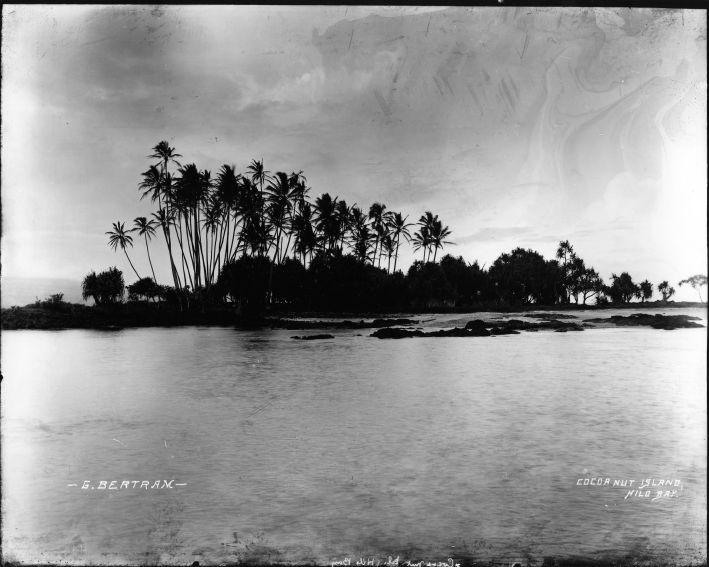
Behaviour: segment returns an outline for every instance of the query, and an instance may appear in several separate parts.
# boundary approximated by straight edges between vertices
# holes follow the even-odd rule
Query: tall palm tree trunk
[[[163,226],[163,231],[166,243],[168,250],[175,289],[178,290],[181,288],[181,284],[178,271],[174,261],[172,250],[170,233],[168,227]]]
[[[397,242],[395,256],[393,272],[394,273],[396,272],[396,268],[397,264],[399,249],[400,239],[400,235],[397,235]]]
[[[188,279],[191,286],[194,287],[191,275],[186,268],[188,265],[187,259],[184,252],[184,245],[182,237],[182,232],[181,219],[180,224],[176,229],[176,234],[180,248],[181,256],[182,276],[183,274],[184,285],[187,285]],[[189,245],[188,247],[188,253],[189,251]]]
[[[123,248],[123,250],[128,260],[131,267],[135,273],[138,279],[140,280],[141,278],[137,272],[129,257],[125,248]]]
[[[154,271],[152,262],[151,257],[149,252],[149,248],[147,238],[147,234],[145,237],[146,249],[146,250],[148,257],[150,266],[153,277],[153,281],[156,285],[157,284],[156,277]]]

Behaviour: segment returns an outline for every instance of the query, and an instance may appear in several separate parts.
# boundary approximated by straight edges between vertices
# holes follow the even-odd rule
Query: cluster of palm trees
[[[306,267],[318,253],[327,257],[350,253],[361,261],[381,268],[384,259],[387,272],[396,270],[401,242],[413,242],[415,252],[422,249],[424,261],[436,261],[437,252],[450,242],[446,240],[452,231],[428,210],[415,225],[399,212],[388,211],[384,204],[376,202],[366,211],[326,192],[310,202],[308,195],[310,190],[302,171],[287,174],[279,170],[273,174],[265,169],[263,161],[253,160],[241,175],[233,165],[223,165],[214,179],[209,170],[201,170],[193,163],[183,165],[178,160],[181,156],[165,141],[160,141],[149,158],[156,160],[143,174],[139,188],[142,198],[149,197],[158,207],[151,218],[136,217],[133,228],[127,230],[123,222],[113,223],[113,230],[108,232],[110,247],[123,250],[136,276],[141,279],[126,250],[133,245],[132,231],[144,238],[154,282],[155,276],[148,243],[161,230],[167,248],[173,282],[176,290],[208,288],[215,283],[224,266],[241,256],[268,257],[273,265],[279,265],[289,258],[297,259]],[[412,235],[411,228],[419,227]]]

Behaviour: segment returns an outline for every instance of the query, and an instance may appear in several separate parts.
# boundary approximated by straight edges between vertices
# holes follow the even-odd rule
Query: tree
[[[653,292],[653,284],[646,279],[642,282],[639,285],[640,294],[640,298],[643,303],[647,300],[651,299]]]
[[[578,304],[578,295],[582,296],[582,304],[586,305],[587,300],[595,296],[598,298],[603,291],[604,286],[603,281],[595,269],[586,267],[584,261],[575,256],[570,263],[569,277],[567,280],[570,293],[575,296],[576,302]]]
[[[138,301],[141,297],[148,301],[161,295],[161,287],[156,284],[151,278],[147,277],[141,279],[127,287],[128,295],[128,299],[131,301]]]
[[[299,206],[299,210],[294,216],[291,224],[291,228],[294,238],[294,254],[300,254],[302,258],[302,262],[305,267],[306,264],[306,258],[309,254],[312,260],[312,255],[317,243],[316,235],[313,226],[313,215],[311,205],[305,201]]]
[[[385,211],[386,207],[383,203],[375,202],[370,207],[368,216],[371,221],[371,225],[374,232],[374,258],[380,258],[381,249],[380,248],[385,231],[386,217]]]
[[[658,285],[658,290],[662,295],[662,301],[668,301],[675,292],[675,289],[672,287],[670,287],[668,281],[665,280]]]
[[[698,292],[699,296],[700,302],[702,302],[701,287],[707,285],[707,276],[699,274],[697,274],[681,281],[678,284],[680,287],[685,284],[688,284]]]
[[[472,265],[468,265],[461,255],[457,258],[447,253],[440,261],[440,266],[452,288],[453,292],[453,300],[456,305],[469,305],[473,304],[482,288],[481,275],[479,268],[476,263]]]
[[[434,248],[434,254],[433,261],[435,264],[438,249],[442,249],[444,244],[452,244],[452,242],[443,239],[449,236],[451,232],[448,226],[443,226],[441,221],[436,216],[429,232],[432,247]]]
[[[130,264],[138,279],[140,279],[140,277],[132,263],[128,255],[126,248],[128,246],[132,247],[133,243],[132,238],[125,229],[123,222],[115,222],[113,225],[113,231],[106,232],[109,236],[109,245],[116,251],[119,246],[124,252]]]
[[[631,301],[633,297],[640,293],[640,287],[633,282],[631,276],[626,272],[624,272],[619,276],[612,274],[612,285],[604,289],[605,293],[609,296],[614,303],[627,303]]]
[[[309,295],[309,280],[307,271],[303,265],[299,260],[287,257],[282,263],[274,267],[273,282],[273,292],[274,302],[279,303],[285,303],[296,307],[303,306]]]
[[[431,242],[431,238],[430,236],[428,227],[424,225],[418,225],[420,226],[419,230],[415,232],[412,238],[413,245],[414,251],[423,250],[423,262],[426,263],[426,252],[427,252]]]
[[[394,256],[394,265],[393,270],[395,273],[399,254],[400,240],[402,235],[406,241],[410,241],[412,237],[408,229],[414,225],[406,222],[409,216],[402,217],[402,213],[398,212],[392,214],[389,218],[389,225],[392,237],[394,240],[396,246]]]
[[[146,249],[153,278],[152,282],[157,283],[149,250],[148,242],[155,234],[155,229],[156,223],[154,219],[149,220],[145,217],[138,217],[134,219],[135,229],[139,235],[144,237],[146,246]]]
[[[124,282],[122,272],[115,267],[97,274],[93,271],[86,276],[82,283],[82,295],[83,299],[93,298],[95,303],[101,305],[114,303],[120,301],[124,294]]]
[[[534,303],[541,304],[552,304],[557,300],[559,287],[563,279],[563,273],[556,260],[547,261],[536,251],[517,248],[510,253],[504,253],[496,259],[489,270],[489,276],[499,300],[513,305]]]
[[[244,256],[235,261],[227,263],[223,268],[218,279],[217,286],[221,294],[228,295],[240,304],[242,314],[250,316],[260,316],[265,309],[267,284],[270,270],[270,259],[264,256],[256,256],[252,257]]]
[[[159,162],[163,169],[163,174],[167,173],[167,164],[171,161],[180,167],[180,163],[175,158],[183,156],[175,152],[175,148],[170,146],[168,142],[163,140],[153,147],[153,153],[148,157],[160,159]]]
[[[562,266],[564,273],[564,278],[563,287],[565,288],[568,295],[566,296],[570,302],[570,297],[573,296],[576,304],[578,304],[578,296],[581,292],[581,286],[587,271],[584,260],[577,256],[572,252],[566,265],[565,270]]]
[[[340,222],[337,210],[338,197],[332,197],[329,193],[325,193],[316,199],[315,204],[315,226],[317,230],[322,249],[329,254],[333,252],[336,245],[340,238]]]
[[[147,157],[159,159],[158,163],[150,166],[149,170],[143,174],[144,180],[139,187],[143,192],[141,199],[145,197],[146,193],[150,195],[153,202],[158,201],[158,215],[162,211],[163,219],[156,219],[162,229],[168,251],[175,289],[181,289],[182,285],[179,277],[179,273],[173,257],[171,229],[174,225],[174,214],[171,208],[172,186],[172,179],[167,167],[170,162],[180,166],[176,158],[181,157],[169,143],[163,140],[153,147],[153,154]],[[155,218],[156,213],[152,213]]]
[[[560,242],[556,252],[556,258],[562,261],[561,267],[563,275],[564,303],[570,303],[570,292],[569,288],[570,284],[569,264],[575,256],[573,247],[568,240],[565,240]]]
[[[420,227],[419,231],[414,235],[415,249],[420,248],[424,248],[424,262],[427,262],[427,255],[430,259],[431,248],[433,244],[433,235],[432,233],[434,224],[438,219],[436,214],[435,217],[431,211],[426,211],[420,218],[418,224]]]
[[[444,304],[453,304],[456,299],[456,292],[447,277],[443,265],[430,262],[423,262],[416,260],[410,267],[406,277],[409,287],[412,304],[413,308],[432,308]]]

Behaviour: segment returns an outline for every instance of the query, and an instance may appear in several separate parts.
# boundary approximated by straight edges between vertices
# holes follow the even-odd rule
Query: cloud
[[[244,166],[252,157],[263,157],[270,169],[304,170],[315,195],[327,191],[365,207],[377,199],[413,218],[430,209],[453,229],[459,252],[495,258],[501,246],[531,242],[552,249],[556,240],[573,235],[590,256],[633,262],[651,241],[665,254],[703,238],[697,223],[705,210],[706,62],[705,19],[694,13],[542,8],[425,9],[398,7],[140,6],[18,6],[6,11],[3,42],[3,205],[6,236],[28,223],[48,230],[37,238],[11,240],[19,250],[3,268],[22,271],[28,257],[54,271],[59,263],[78,277],[85,272],[84,260],[41,242],[61,241],[68,224],[98,235],[91,251],[93,263],[103,250],[102,226],[147,212],[137,198],[137,186],[152,146],[166,138],[189,160],[214,171],[224,162]],[[622,251],[616,244],[619,218],[644,238],[625,239]],[[664,235],[652,235],[652,227],[662,226]]]
[[[455,242],[461,245],[476,242],[494,241],[513,238],[522,239],[529,239],[538,233],[533,227],[485,227],[471,234],[455,238]]]

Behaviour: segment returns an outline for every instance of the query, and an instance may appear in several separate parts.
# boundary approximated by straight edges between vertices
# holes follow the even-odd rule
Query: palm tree
[[[426,211],[420,218],[418,224],[421,228],[414,236],[415,249],[424,248],[424,264],[426,261],[426,252],[428,252],[428,256],[430,259],[431,249],[433,242],[432,237],[435,223],[438,221],[438,216],[433,214],[431,211]]]
[[[151,165],[148,170],[142,173],[143,180],[139,185],[139,189],[142,191],[141,200],[150,195],[152,202],[161,201],[163,197],[165,186],[163,176],[157,166]]]
[[[309,252],[312,258],[312,253],[316,245],[316,237],[312,222],[313,213],[309,202],[303,202],[299,207],[299,211],[295,214],[291,224],[291,229],[294,235],[294,252],[302,255],[304,267],[306,264],[306,257]]]
[[[359,223],[354,227],[353,244],[355,255],[362,263],[366,263],[367,260],[370,259],[370,254],[369,250],[371,246],[374,237],[370,230],[369,226],[365,223]],[[375,259],[371,257],[372,265]]]
[[[168,250],[175,289],[181,289],[182,285],[177,268],[174,262],[172,251],[172,246],[170,228],[174,223],[174,217],[172,214],[168,214],[164,208],[159,208],[157,212],[152,213],[152,216],[155,223],[162,228]]]
[[[337,213],[337,209],[338,197],[331,197],[329,193],[325,193],[316,199],[315,204],[316,213],[315,218],[315,225],[320,234],[323,249],[328,252],[332,252],[335,244],[339,239],[339,229],[340,225]]]
[[[153,147],[153,154],[147,157],[159,159],[158,164],[161,166],[160,177],[162,181],[162,187],[158,193],[162,198],[162,202],[158,203],[163,207],[169,210],[169,199],[171,191],[171,177],[168,170],[168,165],[171,161],[179,167],[182,166],[176,158],[182,156],[175,151],[175,148],[170,146],[168,142],[163,140]]]
[[[201,223],[200,216],[204,207],[209,201],[213,185],[210,172],[206,170],[201,171],[192,163],[178,169],[180,176],[176,181],[175,196],[175,206],[182,215],[192,270],[190,280],[195,289],[201,286],[203,274],[206,285],[210,284],[207,270],[207,263],[204,256],[201,234]]]
[[[269,217],[271,226],[275,229],[274,241],[275,245],[274,258],[274,263],[279,263],[283,260],[281,256],[285,257],[287,250],[281,255],[281,238],[286,227],[286,223],[289,219],[293,204],[300,195],[298,184],[298,174],[293,174],[289,177],[285,172],[276,172],[267,188],[269,205]]]
[[[259,191],[261,198],[261,206],[260,215],[264,214],[263,206],[265,205],[264,190],[264,185],[267,180],[270,180],[270,172],[264,169],[264,164],[263,159],[259,161],[254,159],[247,168],[247,170],[251,175],[251,179],[254,183],[258,183]]]
[[[268,241],[268,230],[263,213],[264,205],[263,195],[251,179],[242,176],[240,186],[240,195],[237,205],[237,213],[240,218],[241,225],[237,244],[233,252],[234,257],[241,247],[244,256],[250,246],[252,255],[261,255],[265,252]]]
[[[556,252],[556,258],[563,261],[562,267],[563,277],[564,297],[565,303],[570,303],[569,280],[569,263],[575,256],[573,247],[568,240],[560,242]]]
[[[386,270],[389,274],[391,265],[391,258],[394,254],[396,248],[394,239],[392,237],[391,233],[385,232],[381,238],[381,255],[379,256],[386,254],[387,258],[387,266]]]
[[[344,244],[347,234],[351,227],[351,210],[344,199],[337,202],[335,209],[335,215],[338,221],[339,243],[340,252],[344,252]]]
[[[132,238],[125,229],[124,224],[119,221],[113,223],[113,230],[105,233],[109,235],[109,244],[116,252],[119,245],[124,252],[128,260],[138,279],[141,279],[130,259],[126,249],[127,246],[133,247]]]
[[[369,213],[369,218],[372,222],[372,227],[375,234],[375,243],[374,256],[376,259],[380,243],[384,235],[385,221],[385,213],[386,205],[376,202],[370,206]]]
[[[388,220],[392,238],[394,239],[396,245],[394,259],[395,257],[393,272],[396,272],[396,268],[398,257],[401,235],[407,241],[411,241],[411,235],[408,228],[414,225],[410,223],[406,223],[408,216],[402,217],[402,213],[398,212],[391,215]]]
[[[431,240],[428,227],[425,225],[418,225],[420,226],[419,230],[415,232],[412,238],[413,245],[414,251],[423,250],[423,263],[426,264],[426,253],[431,243]]]
[[[141,200],[147,196],[150,196],[152,202],[158,201],[159,206],[158,215],[153,213],[155,219],[162,229],[168,251],[173,279],[176,290],[180,288],[180,280],[178,271],[174,261],[172,250],[172,240],[170,230],[171,222],[162,222],[167,220],[170,215],[168,208],[170,204],[171,198],[172,183],[170,174],[166,172],[167,161],[165,161],[163,167],[163,171],[160,171],[156,165],[151,165],[147,171],[142,174],[143,180],[139,185],[139,189],[142,191]],[[168,160],[170,155],[178,155],[172,153],[172,148],[167,147],[164,151]],[[154,153],[151,157],[157,157]],[[168,144],[165,142],[161,142],[161,144]],[[156,148],[160,147],[160,143]]]
[[[174,162],[179,168],[180,164],[175,158],[183,156],[175,152],[175,148],[170,146],[167,141],[160,141],[153,149],[154,153],[147,157],[159,159],[162,167],[162,172],[163,176],[167,175],[167,167],[169,162]]]
[[[444,244],[452,244],[452,242],[443,240],[451,234],[451,232],[448,226],[443,226],[441,222],[436,215],[435,219],[429,233],[430,235],[431,245],[434,249],[434,255],[433,262],[435,263],[438,249],[442,249]]]
[[[220,208],[223,217],[219,232],[219,241],[215,263],[218,272],[221,268],[221,262],[222,246],[224,245],[225,253],[224,262],[229,261],[229,255],[233,241],[231,227],[232,214],[236,212],[240,191],[240,175],[236,173],[236,169],[234,165],[228,165],[224,164],[218,174],[215,185],[216,192],[215,196]],[[236,228],[237,222],[235,218],[234,227]]]
[[[134,219],[135,226],[134,230],[138,232],[139,236],[143,236],[145,240],[146,249],[153,278],[153,282],[157,284],[156,278],[152,263],[151,257],[149,251],[148,241],[155,235],[155,220],[149,220],[145,217],[138,217]]]
[[[292,172],[289,177],[290,195],[289,200],[290,200],[287,225],[288,238],[286,242],[285,246],[281,255],[281,262],[287,257],[293,235],[293,222],[295,217],[296,211],[303,207],[306,201],[306,196],[310,188],[306,186],[306,179],[301,170],[299,172]]]

